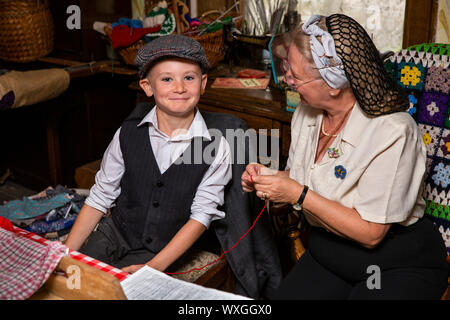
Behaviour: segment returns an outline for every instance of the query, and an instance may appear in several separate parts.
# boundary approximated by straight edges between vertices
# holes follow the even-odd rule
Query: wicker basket
[[[214,68],[218,63],[224,59],[225,55],[223,33],[223,29],[218,30],[218,31],[198,36],[190,36],[199,42],[203,47],[205,51],[206,56],[211,67]]]
[[[53,21],[48,4],[48,0],[0,0],[0,59],[13,62],[27,62],[35,60],[50,53],[53,49],[54,45],[54,30]]]
[[[223,60],[225,56],[224,45],[223,28],[215,32],[203,34],[199,36],[193,35],[188,35],[192,38],[198,41],[203,47],[205,51],[206,56],[210,64],[211,68],[215,67],[219,62]],[[126,64],[130,65],[134,65],[134,60],[140,48],[146,44],[142,39],[127,47],[119,49],[118,51],[121,56]],[[105,32],[111,40],[112,30],[110,26],[105,27]],[[237,21],[237,26],[239,26],[241,21]]]
[[[134,43],[129,46],[124,48],[116,49],[122,58],[124,62],[128,65],[134,65],[134,61],[139,49],[145,45],[144,39],[140,39]],[[109,39],[112,41],[112,29],[111,24],[107,24],[109,25],[105,26],[104,30]]]
[[[207,33],[200,35],[191,35],[189,36],[198,41],[203,47],[209,63],[212,69],[221,61],[225,58],[225,50],[224,41],[223,28],[219,30],[211,33]],[[215,21],[221,14],[221,12],[217,10],[212,10],[207,12],[206,12],[201,16],[201,20],[211,23]],[[227,16],[235,17],[239,14],[235,12],[231,12],[226,16],[221,18],[229,17]],[[241,20],[236,21],[236,27],[239,29],[243,19],[239,19]]]

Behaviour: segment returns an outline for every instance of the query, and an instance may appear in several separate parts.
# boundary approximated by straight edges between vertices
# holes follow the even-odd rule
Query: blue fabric
[[[71,197],[66,193],[63,193],[50,197],[41,198],[33,200],[25,197],[21,200],[14,200],[10,201],[6,204],[0,206],[0,216],[1,216],[11,221],[14,220],[28,219],[40,216],[52,210],[60,207],[66,204],[71,201]]]
[[[112,27],[113,28],[118,25],[125,25],[130,27],[131,28],[143,28],[143,26],[142,21],[135,19],[123,18],[119,18],[118,22],[115,22],[111,25]]]
[[[78,215],[70,215],[66,218],[62,218],[55,220],[51,221],[47,221],[43,219],[36,221],[32,224],[24,229],[31,232],[38,234],[41,234],[50,232],[54,232],[69,228],[73,225],[77,216]]]

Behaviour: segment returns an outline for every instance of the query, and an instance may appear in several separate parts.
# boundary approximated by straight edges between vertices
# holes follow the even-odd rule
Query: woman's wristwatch
[[[299,198],[295,204],[293,204],[293,209],[297,211],[301,211],[302,210],[302,206],[301,206],[303,203],[307,193],[309,189],[309,187],[305,185],[304,186],[303,190]]]

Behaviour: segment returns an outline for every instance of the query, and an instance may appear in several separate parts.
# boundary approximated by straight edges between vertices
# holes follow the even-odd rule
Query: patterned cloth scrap
[[[55,232],[67,234],[74,222],[84,203],[86,196],[78,194],[76,190],[68,189],[58,184],[55,188],[50,187],[38,194],[29,197],[25,197],[21,200],[13,200],[0,207],[0,217],[5,217],[11,220],[14,225],[24,228],[28,231],[41,235]],[[64,230],[68,232],[61,232]]]
[[[63,256],[68,252],[68,248],[59,242],[52,242],[47,245],[43,245],[10,231],[0,228],[0,300],[23,300],[28,298],[36,292],[47,280]]]
[[[0,216],[1,216],[10,220],[27,219],[36,217],[49,212],[53,209],[58,208],[70,202],[72,198],[67,194],[63,193],[58,195],[43,198],[33,199],[28,198],[30,197],[25,197],[21,200],[12,200],[3,205],[0,206]]]
[[[423,195],[426,201],[426,207],[425,216],[431,219],[439,229],[444,240],[449,254],[450,254],[450,67],[450,44],[420,44],[401,51],[391,56],[389,60],[385,61],[385,67],[391,75],[408,93],[410,105],[408,111],[418,124],[420,130],[427,149],[427,164]]]

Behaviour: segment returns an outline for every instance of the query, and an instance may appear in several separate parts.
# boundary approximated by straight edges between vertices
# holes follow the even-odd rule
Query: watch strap
[[[301,211],[302,209],[302,207],[301,206],[304,201],[304,200],[309,189],[309,187],[305,185],[304,186],[303,190],[299,198],[295,204],[293,204],[293,206],[294,210]]]

